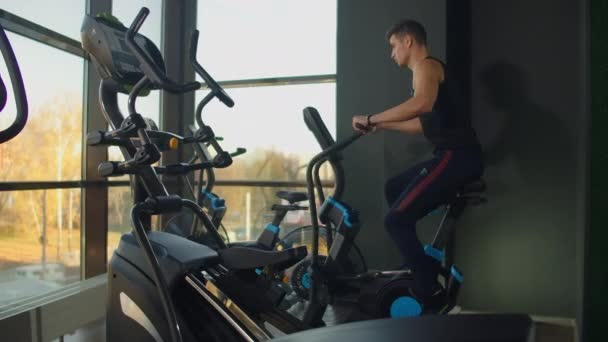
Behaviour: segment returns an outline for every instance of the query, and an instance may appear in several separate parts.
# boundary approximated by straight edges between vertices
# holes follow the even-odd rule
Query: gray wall
[[[445,0],[414,1],[390,0],[375,2],[360,0],[343,0],[338,2],[337,109],[337,131],[339,140],[352,134],[351,119],[353,115],[379,112],[406,99],[411,92],[411,73],[399,69],[390,58],[390,48],[383,36],[391,25],[403,18],[417,19],[426,26],[431,54],[441,58],[445,58]],[[429,155],[431,148],[421,137],[413,137],[389,132],[363,138],[345,152],[346,185],[345,201],[361,211],[362,229],[357,241],[370,265],[374,267],[394,267],[402,263],[395,247],[388,238],[383,225],[383,217],[387,209],[384,197],[384,180],[402,171],[409,165]]]
[[[566,317],[578,316],[582,283],[582,246],[584,214],[587,112],[584,97],[584,25],[583,6],[576,1],[515,1],[503,2],[472,0],[472,107],[475,125],[486,150],[487,166],[485,177],[489,185],[489,204],[468,210],[457,228],[455,260],[464,271],[466,278],[459,303],[468,309],[519,312]],[[446,57],[446,1],[384,1],[378,2],[342,0],[338,8],[338,67],[337,96],[338,137],[343,138],[351,134],[350,119],[353,115],[380,111],[405,99],[411,87],[411,74],[397,68],[388,57],[390,51],[382,38],[387,27],[404,16],[418,19],[427,27],[432,55]],[[372,267],[396,266],[400,263],[399,256],[384,230],[382,219],[387,210],[383,195],[384,180],[428,155],[430,149],[423,139],[399,134],[382,133],[362,139],[345,153],[345,163],[347,179],[346,200],[361,211],[363,227],[358,242]],[[428,238],[439,218],[432,216],[419,225],[419,234]]]
[[[580,2],[573,0],[554,0],[494,2],[472,0],[472,107],[475,125],[485,148],[487,165],[485,177],[489,185],[488,206],[473,210],[458,228],[456,243],[456,259],[467,273],[467,284],[462,290],[461,303],[472,309],[515,311],[546,315],[574,317],[580,300],[582,257],[581,245],[584,217],[585,144],[588,115],[584,98],[584,23]]]

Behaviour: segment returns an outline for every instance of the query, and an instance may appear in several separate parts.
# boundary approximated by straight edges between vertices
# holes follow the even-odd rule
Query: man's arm
[[[440,81],[441,81],[441,73],[435,61],[427,59],[420,62],[414,73],[413,85],[415,90],[414,96],[406,101],[396,106],[377,114],[373,115],[370,119],[372,124],[376,124],[390,122],[396,122],[412,120],[420,115],[431,111],[436,100]]]
[[[423,131],[420,119],[418,117],[407,121],[391,122],[386,122],[377,124],[376,127],[379,129],[395,130],[411,134],[418,134],[423,133]]]

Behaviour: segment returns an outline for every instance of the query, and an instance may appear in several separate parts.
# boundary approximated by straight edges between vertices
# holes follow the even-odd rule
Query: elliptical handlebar
[[[230,156],[234,158],[235,157],[246,153],[247,151],[247,149],[242,147],[237,147],[236,151],[231,153],[230,152]]]
[[[0,24],[0,50],[4,59],[9,74],[11,79],[12,88],[14,92],[17,112],[13,123],[7,128],[0,132],[0,144],[10,140],[20,133],[26,125],[28,118],[28,106],[26,94],[22,77],[15,55],[3,27]],[[3,80],[0,79],[0,112],[5,108],[7,97],[7,90]]]
[[[202,77],[206,85],[209,87],[210,91],[197,105],[195,114],[195,118],[198,128],[193,134],[193,138],[199,142],[195,150],[201,160],[205,160],[209,155],[206,146],[211,145],[216,152],[216,158],[220,157],[221,162],[216,164],[215,167],[224,167],[229,166],[232,162],[232,156],[236,156],[245,153],[245,149],[238,149],[233,153],[228,153],[224,151],[218,142],[219,139],[215,135],[212,129],[203,122],[202,117],[202,111],[207,104],[216,97],[229,108],[234,107],[234,101],[214,79],[205,70],[196,59],[198,44],[199,31],[194,29],[191,33],[189,55],[190,61],[196,73]],[[208,179],[214,180],[213,172],[211,168],[206,168],[208,175]]]
[[[189,92],[200,88],[201,84],[198,82],[190,82],[183,84],[177,84],[168,78],[164,72],[157,66],[135,41],[135,37],[149,13],[149,8],[143,7],[138,14],[127,31],[125,36],[126,42],[129,47],[133,52],[140,63],[140,67],[148,79],[161,88],[174,94]]]
[[[306,173],[306,177],[308,188],[308,192],[311,209],[311,216],[315,222],[316,212],[315,212],[313,217],[313,210],[316,211],[315,207],[314,184],[315,184],[314,180],[320,177],[314,177],[314,173],[319,171],[319,168],[315,168],[316,165],[325,162],[329,157],[333,153],[344,149],[367,133],[358,132],[351,135],[350,137],[327,148],[313,157],[308,164]],[[358,128],[362,128],[363,126]]]
[[[333,145],[314,156],[308,164],[307,171],[307,182],[310,178],[311,182],[313,178],[313,169],[315,165],[326,160],[328,156],[335,152],[340,151],[344,149],[367,133],[356,132],[346,139]]]
[[[308,164],[306,173],[307,189],[309,201],[309,208],[311,220],[311,224],[313,229],[312,248],[312,260],[311,267],[315,272],[319,266],[319,227],[317,210],[316,205],[314,180],[319,178],[318,176],[313,178],[313,173],[319,172],[318,164],[321,164],[331,156],[331,154],[342,150],[366,134],[361,132],[357,132],[341,142],[336,143],[325,149],[313,157]],[[312,308],[318,303],[319,280],[315,277],[311,277],[312,279],[309,296],[310,303],[309,308],[305,313],[305,321],[311,319]],[[361,130],[364,126],[356,126]]]
[[[320,202],[325,202],[325,198],[322,185],[319,174],[321,166],[327,161],[329,161],[336,177],[336,184],[334,193],[332,197],[337,200],[341,197],[343,190],[343,169],[339,161],[342,157],[337,158],[335,157],[337,153],[341,151],[356,140],[370,131],[370,128],[357,123],[356,126],[361,131],[354,134],[349,138],[339,143],[335,143],[326,148],[326,149],[317,155],[320,158],[313,164],[313,168],[311,173],[313,177],[313,185],[316,186]]]
[[[228,107],[231,108],[234,106],[234,102],[232,99],[224,90],[206,71],[199,63],[196,58],[198,43],[199,30],[195,30],[191,32],[190,47],[190,60],[193,67],[196,72],[202,77],[206,84],[210,89],[212,94],[216,97]]]
[[[6,104],[7,100],[7,89],[2,78],[0,76],[0,112],[3,110]]]

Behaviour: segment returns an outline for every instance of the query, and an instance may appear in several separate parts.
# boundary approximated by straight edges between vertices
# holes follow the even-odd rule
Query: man
[[[438,206],[447,203],[463,185],[482,176],[483,168],[481,149],[471,123],[470,113],[466,112],[458,93],[456,82],[448,77],[444,63],[428,54],[425,27],[413,20],[403,20],[392,27],[386,35],[391,47],[391,57],[399,67],[406,67],[412,71],[413,85],[413,95],[403,103],[376,114],[360,115],[354,116],[352,120],[353,129],[357,131],[372,132],[383,129],[394,130],[411,134],[423,134],[434,146],[434,157],[416,165],[386,182],[385,189],[386,198],[390,209],[385,219],[385,226],[405,260],[406,265],[411,269],[416,280],[415,296],[424,301],[439,291],[441,287],[437,281],[440,264],[425,253],[416,233],[416,222]],[[361,130],[359,124],[366,128]]]

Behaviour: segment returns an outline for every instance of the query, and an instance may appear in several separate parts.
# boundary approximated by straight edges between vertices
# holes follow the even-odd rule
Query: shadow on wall
[[[463,287],[461,301],[465,307],[473,309],[511,311],[570,316],[574,314],[573,296],[562,297],[564,293],[572,293],[574,282],[565,279],[575,267],[576,252],[574,247],[576,216],[575,194],[576,176],[574,133],[562,119],[567,113],[553,112],[542,106],[531,91],[529,75],[519,66],[502,61],[485,66],[479,73],[473,100],[475,114],[473,120],[484,148],[486,167],[484,177],[488,184],[488,205],[470,209],[457,228],[458,232],[456,262],[465,262],[462,266],[469,275],[467,285]],[[541,84],[549,89],[561,85],[551,84],[551,80],[534,80],[536,84]],[[573,122],[572,127],[578,126],[575,115],[567,115]],[[550,99],[545,95],[541,100],[559,103],[560,99]]]
[[[488,117],[483,121],[490,122],[494,125],[501,124],[491,142],[484,142],[486,165],[490,167],[507,162],[510,158],[516,162],[519,174],[513,176],[521,177],[522,185],[534,188],[546,186],[567,186],[574,183],[575,170],[574,145],[572,139],[572,133],[561,120],[558,114],[549,111],[534,102],[530,93],[528,77],[522,68],[505,62],[499,62],[487,66],[479,74],[481,86],[481,101],[489,111],[480,114]],[[502,189],[500,184],[492,185],[498,190]],[[483,129],[478,129],[483,140]],[[574,122],[577,117],[571,117]]]

